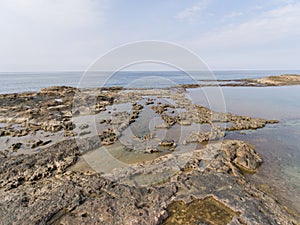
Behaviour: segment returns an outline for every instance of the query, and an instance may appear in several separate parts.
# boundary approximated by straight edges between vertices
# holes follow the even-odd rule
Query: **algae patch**
[[[202,223],[214,225],[219,225],[228,224],[232,220],[234,216],[238,216],[239,214],[223,204],[224,203],[217,201],[214,197],[210,196],[203,199],[195,199],[191,202],[186,204],[184,201],[175,201],[170,204],[167,209],[168,211],[169,217],[164,221],[163,225],[176,224],[182,224],[189,225]]]

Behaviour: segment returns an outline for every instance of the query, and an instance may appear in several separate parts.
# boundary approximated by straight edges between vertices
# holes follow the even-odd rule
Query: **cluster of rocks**
[[[168,180],[146,187],[129,185],[121,181],[117,182],[92,171],[87,170],[80,172],[73,171],[71,166],[75,164],[84,152],[80,151],[75,141],[67,140],[49,147],[34,155],[22,155],[15,157],[0,159],[0,211],[1,221],[6,224],[14,223],[31,224],[71,224],[86,223],[125,224],[129,221],[133,224],[180,224],[180,220],[188,224],[192,222],[214,224],[230,223],[239,224],[296,224],[296,222],[275,199],[269,196],[246,181],[242,174],[238,172],[232,176],[229,168],[233,167],[238,171],[240,166],[247,166],[252,169],[254,164],[260,164],[260,158],[254,151],[253,146],[243,142],[235,141],[227,141],[223,143],[221,149],[215,144],[210,146],[206,149],[196,151],[191,155],[171,155],[140,165],[132,166],[134,173],[129,173],[124,169],[117,170],[110,176],[131,176],[135,174],[145,175],[148,171],[159,177],[161,171],[168,171],[171,165],[175,165],[183,160],[187,160],[186,168],[173,174]],[[98,146],[93,138],[85,140],[86,152]],[[200,161],[206,161],[206,167]],[[242,163],[248,160],[251,163]],[[215,216],[216,211],[220,217]],[[226,150],[226,155],[222,154]],[[227,215],[225,219],[222,215]]]
[[[92,97],[90,94],[75,88],[62,86],[63,87],[56,87],[44,88],[39,91],[41,92],[24,94],[4,95],[0,95],[0,100],[1,106],[0,111],[1,113],[0,122],[11,124],[19,124],[22,129],[15,129],[11,127],[5,128],[0,128],[0,136],[23,136],[28,135],[31,131],[42,130],[52,132],[57,132],[62,130],[69,131],[74,130],[74,125],[71,120],[72,116],[95,112],[93,108],[96,104],[96,108],[101,106],[105,110],[105,106],[113,104],[115,92],[114,91],[110,92],[100,93]],[[76,104],[80,104],[80,108],[76,108]]]
[[[138,117],[140,113],[144,107],[140,104],[135,103],[132,105],[132,109],[129,121],[129,124],[133,123]]]
[[[268,124],[275,124],[279,122],[278,120],[269,120],[257,118],[253,118],[245,116],[238,116],[230,114],[228,114],[229,122],[233,123],[235,125],[225,128],[229,131],[238,130],[242,130],[257,129],[265,127]]]
[[[218,143],[211,143],[206,146],[204,150],[194,152],[191,160],[185,165],[184,170],[197,169],[204,170],[208,170],[217,172],[221,172],[234,175],[235,176],[243,176],[240,174],[245,172],[252,173],[256,172],[259,167],[263,162],[261,156],[257,154],[253,145],[241,141],[231,140],[225,140]]]
[[[194,142],[200,143],[204,143],[210,141],[214,141],[219,140],[225,137],[225,133],[224,129],[223,129],[219,127],[213,127],[211,131],[212,132],[206,132],[196,131],[192,132],[192,133],[186,141],[186,143],[196,143]]]
[[[221,141],[226,133],[234,130],[257,129],[278,121],[260,119],[214,112],[207,108],[193,104],[186,99],[182,89],[168,90],[147,90],[123,91],[118,88],[95,90],[80,90],[68,87],[43,88],[39,93],[31,93],[0,95],[0,121],[10,125],[0,128],[0,135],[11,135],[8,131],[15,128],[11,124],[19,124],[21,128],[27,129],[29,133],[41,130],[54,133],[64,132],[66,139],[58,142],[51,142],[50,138],[41,138],[30,144],[31,148],[43,147],[38,153],[30,155],[13,155],[9,157],[0,157],[0,218],[4,224],[18,223],[27,224],[128,224],[190,224],[194,223],[219,224],[229,223],[234,224],[297,224],[296,219],[287,212],[278,202],[274,196],[270,196],[248,182],[243,174],[256,172],[263,161],[261,156],[255,152],[255,147],[248,143],[234,140]],[[84,158],[85,154],[99,148],[103,145],[114,145],[124,133],[126,129],[142,120],[143,110],[152,110],[165,123],[156,129],[166,128],[167,132],[178,125],[187,126],[194,124],[209,124],[212,128],[211,132],[195,131],[183,141],[187,144],[194,142],[204,144],[203,148],[179,154],[176,149],[180,143],[173,137],[169,138],[157,136],[154,130],[137,138],[137,143],[145,143],[141,148],[145,153],[156,153],[166,149],[167,154],[154,157],[150,160],[120,168],[113,169],[110,173],[98,174],[87,165],[79,170],[74,169]],[[97,113],[107,114],[110,118],[102,117],[96,124],[102,127],[95,134],[90,131],[91,126],[84,122],[76,127],[70,118],[83,116]],[[122,103],[131,103],[131,110],[125,111],[107,110],[107,106],[113,106]],[[16,151],[24,145],[18,141],[10,145],[9,150]],[[215,124],[229,122],[232,126],[221,128]],[[162,103],[164,99],[171,99],[174,103]],[[75,130],[79,132],[80,140],[74,138],[76,134]],[[157,141],[157,146],[151,144]]]
[[[166,126],[166,128],[168,128],[172,126],[177,123],[180,119],[180,117],[178,116],[171,116],[165,112],[169,109],[167,108],[175,108],[175,106],[170,104],[160,104],[162,105],[152,106],[152,108],[156,113],[161,115],[161,117],[164,121]]]
[[[28,128],[26,128],[16,129],[10,126],[6,127],[0,128],[0,137],[4,136],[19,137],[25,136],[29,134],[31,130]]]
[[[16,143],[13,143],[10,147],[10,148],[12,151],[16,151],[21,148],[22,144],[23,143],[18,143],[20,142]]]
[[[276,121],[237,116],[232,114],[214,112],[207,108],[197,105],[191,103],[180,89],[168,90],[119,91],[121,89],[113,89],[108,91],[89,89],[81,90],[70,87],[52,87],[42,89],[39,93],[34,93],[7,95],[0,95],[0,101],[3,105],[0,109],[2,113],[0,117],[0,122],[4,122],[9,125],[0,128],[0,136],[11,136],[15,137],[26,136],[30,134],[35,135],[35,132],[41,130],[52,133],[63,132],[65,138],[72,138],[78,135],[81,136],[91,135],[91,131],[80,123],[77,132],[75,132],[76,124],[72,123],[72,118],[106,111],[108,106],[112,106],[123,102],[132,104],[131,112],[125,111],[111,111],[105,112],[111,115],[111,118],[99,120],[99,124],[103,124],[104,128],[100,128],[99,135],[104,145],[115,143],[122,134],[122,132],[138,119],[142,110],[153,110],[165,122],[155,127],[158,128],[170,128],[177,124],[181,126],[189,126],[194,123],[203,124],[210,124],[214,129],[210,132],[205,132],[195,131],[184,143],[198,142],[201,143],[211,140],[218,140],[224,137],[225,133],[224,129],[216,126],[215,123],[220,122],[234,124],[226,129],[226,131],[249,129],[256,129],[264,127],[267,123],[276,123]],[[141,141],[153,140],[153,135],[150,133],[140,137]],[[175,103],[162,103],[167,98]],[[145,152],[155,152],[153,147],[152,151]],[[143,96],[154,96],[145,98]]]
[[[0,127],[0,137],[9,136],[14,138],[17,137],[26,137],[35,136],[38,131],[42,131],[46,133],[39,133],[39,137],[42,139],[54,133],[62,132],[65,139],[72,138],[78,135],[74,130],[77,126],[72,122],[72,118],[76,116],[84,115],[87,110],[88,113],[95,112],[92,106],[97,105],[105,108],[108,105],[112,105],[115,97],[118,91],[113,88],[111,92],[99,90],[94,94],[90,94],[90,90],[80,90],[76,88],[63,86],[54,86],[56,87],[42,88],[39,92],[33,93],[7,94],[0,95],[0,123],[4,123],[6,125]],[[89,134],[91,132],[87,130],[83,132],[79,132],[80,136]],[[17,148],[8,148],[5,152],[12,150],[12,153],[17,151]],[[81,108],[76,108],[76,104],[80,104],[85,110],[80,111]],[[28,145],[23,145],[24,149]],[[45,146],[43,145],[35,145],[38,146]]]
[[[110,145],[116,142],[118,138],[119,135],[118,135],[114,129],[110,128],[106,129],[108,130],[105,130],[99,134],[101,141],[102,144],[105,145]]]

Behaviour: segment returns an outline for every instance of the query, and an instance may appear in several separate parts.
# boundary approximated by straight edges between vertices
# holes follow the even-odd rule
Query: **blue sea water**
[[[120,71],[113,74],[106,72],[89,72],[85,74],[84,72],[19,72],[15,73],[9,72],[0,72],[0,94],[5,93],[18,93],[28,91],[37,91],[44,87],[63,85],[77,87],[90,87],[113,86],[138,87],[167,87],[174,86],[178,84],[196,83],[197,80],[209,80],[214,79],[223,80],[234,79],[257,78],[273,75],[277,75],[289,73],[295,73],[300,74],[300,71],[288,71],[290,70],[281,71],[277,70],[271,71],[240,70],[242,71],[235,70],[237,71],[212,71],[212,76],[210,72],[189,72],[189,74],[181,71]]]

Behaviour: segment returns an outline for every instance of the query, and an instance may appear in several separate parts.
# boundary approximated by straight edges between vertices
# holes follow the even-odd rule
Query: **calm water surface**
[[[269,87],[265,88],[253,87],[226,87],[222,88],[226,107],[228,112],[256,117],[279,120],[280,124],[270,125],[265,128],[254,131],[250,131],[245,134],[238,132],[233,132],[228,134],[227,138],[232,139],[234,138],[248,141],[256,145],[257,151],[264,157],[264,163],[257,174],[250,176],[251,180],[259,184],[267,184],[271,186],[271,190],[282,202],[286,203],[300,213],[300,118],[300,86],[290,86],[288,87]],[[189,94],[195,103],[202,104],[207,106],[212,105],[215,110],[218,110],[218,104],[208,103],[206,99],[205,95],[213,95],[217,88],[204,88],[202,89],[190,89]]]
[[[174,86],[178,84],[183,84],[196,83],[196,80],[210,80],[214,78],[220,80],[243,79],[248,78],[258,78],[272,75],[291,74],[300,74],[300,71],[284,70],[279,70],[269,71],[265,70],[261,71],[257,70],[237,70],[233,71],[213,71],[213,77],[210,73],[201,71],[197,72],[190,72],[190,76],[183,71],[120,71],[113,74],[109,72],[89,72],[85,77],[83,72],[19,72],[15,73],[11,72],[0,72],[0,93],[10,93],[30,91],[37,91],[44,87],[55,86],[59,86],[63,85],[77,87],[92,87],[107,86],[152,87],[167,87]],[[79,81],[84,77],[84,83]]]

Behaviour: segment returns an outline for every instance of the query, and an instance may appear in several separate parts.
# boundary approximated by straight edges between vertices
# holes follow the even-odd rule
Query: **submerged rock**
[[[16,151],[21,148],[22,144],[23,143],[15,143],[11,145],[10,148],[12,151]]]
[[[241,213],[235,211],[228,207],[223,203],[217,200],[214,197],[210,196],[203,199],[193,199],[190,203],[186,203],[183,201],[175,201],[170,204],[167,209],[169,216],[163,223],[165,225],[169,225],[183,224],[187,225],[202,224],[207,224],[222,225],[227,224],[232,221],[232,219]]]

